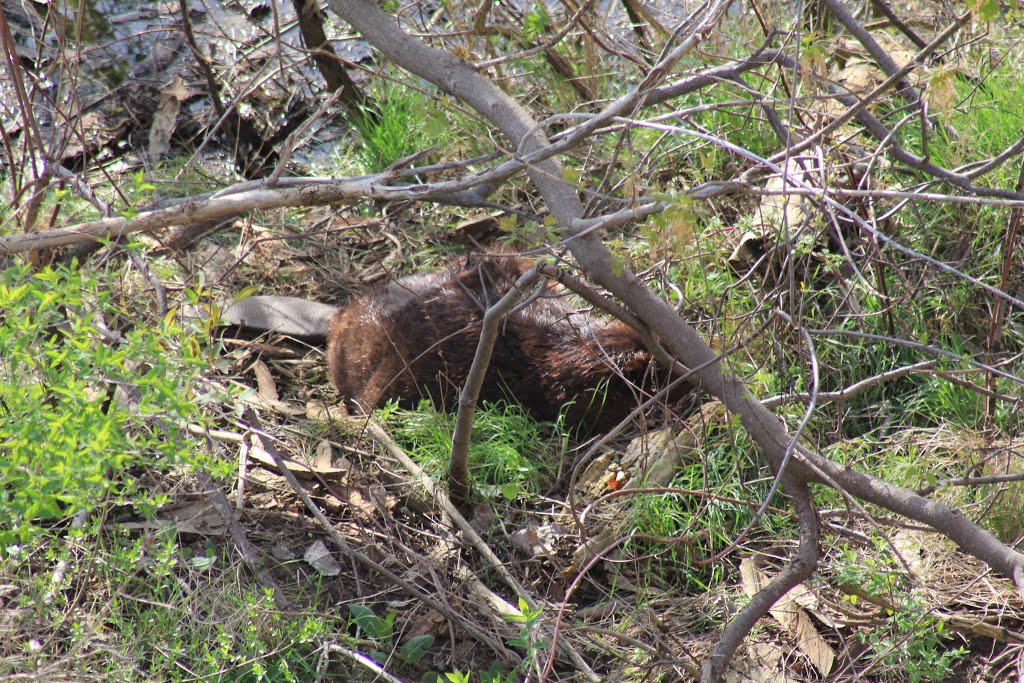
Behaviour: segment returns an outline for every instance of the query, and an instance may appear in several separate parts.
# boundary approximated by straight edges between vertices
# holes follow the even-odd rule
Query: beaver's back
[[[461,266],[407,277],[367,292],[336,313],[328,330],[328,363],[331,379],[341,394],[365,413],[393,398],[408,406],[426,397],[441,406],[454,407],[473,360],[485,309],[497,302],[532,264],[519,258],[476,258]],[[608,323],[574,311],[565,297],[549,286],[544,295],[503,321],[479,399],[486,400],[516,399],[537,419],[555,421],[566,402],[576,400],[566,411],[566,424],[603,430],[622,420],[635,406],[652,360],[635,331],[620,323]]]

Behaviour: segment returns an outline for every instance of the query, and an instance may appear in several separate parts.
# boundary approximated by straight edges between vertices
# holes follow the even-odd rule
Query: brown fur
[[[407,406],[422,398],[431,398],[438,405],[453,407],[473,361],[485,309],[497,302],[532,264],[519,258],[472,258],[465,266],[407,277],[370,291],[336,313],[328,329],[328,368],[337,391],[364,412],[395,398]],[[550,286],[541,298],[505,319],[496,343],[479,399],[489,402],[514,397],[536,418],[553,422],[566,402],[576,400],[566,411],[567,426],[606,430],[623,419],[638,403],[646,378],[650,377],[651,359],[636,332],[622,323],[604,321],[573,311],[568,301]]]

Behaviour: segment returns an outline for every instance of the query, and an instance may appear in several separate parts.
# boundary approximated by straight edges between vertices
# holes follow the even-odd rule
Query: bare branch
[[[718,681],[723,679],[727,665],[736,650],[761,617],[767,614],[773,605],[793,588],[810,577],[817,569],[819,557],[819,527],[816,511],[810,491],[805,483],[786,486],[798,515],[800,544],[796,554],[770,583],[757,593],[729,624],[715,648],[704,662],[702,681]]]
[[[485,632],[443,602],[433,598],[411,583],[375,561],[353,547],[345,540],[310,497],[277,451],[272,439],[264,432],[256,415],[251,407],[246,407],[243,417],[260,441],[261,445],[273,458],[279,470],[333,543],[345,556],[379,574],[385,577],[411,595],[461,626],[476,639],[487,645],[504,661],[515,662],[516,656],[505,648],[491,635]]]
[[[538,268],[534,267],[522,275],[505,295],[485,312],[475,355],[459,399],[456,423],[453,432],[449,480],[452,498],[458,504],[465,504],[468,498],[469,484],[469,447],[474,413],[502,320],[523,298],[527,291],[541,276]]]

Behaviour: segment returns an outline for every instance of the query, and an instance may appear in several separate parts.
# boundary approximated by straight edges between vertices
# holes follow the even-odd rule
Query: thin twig
[[[519,659],[498,641],[452,609],[447,605],[428,595],[412,584],[351,546],[340,534],[313,501],[281,457],[269,436],[264,432],[252,408],[246,407],[242,416],[258,437],[262,446],[273,458],[281,473],[331,540],[345,556],[383,576],[422,602],[454,622],[459,624],[472,636],[489,647],[504,661],[515,664]]]
[[[226,496],[216,485],[207,472],[200,470],[195,473],[203,492],[216,510],[227,528],[244,563],[257,578],[261,586],[270,590],[274,603],[279,609],[286,610],[293,609],[293,604],[284,594],[276,580],[261,567],[258,559],[241,526],[235,517],[230,504]]]

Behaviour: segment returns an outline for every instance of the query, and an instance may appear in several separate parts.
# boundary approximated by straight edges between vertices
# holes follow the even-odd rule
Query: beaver
[[[330,378],[340,394],[360,412],[367,412],[392,399],[407,407],[426,397],[443,409],[454,407],[473,361],[485,310],[498,301],[533,264],[523,258],[471,256],[465,263],[396,280],[358,297],[336,313],[329,324],[327,358]],[[664,381],[667,373],[657,370],[637,331],[620,322],[609,322],[575,310],[557,286],[548,284],[540,297],[510,314],[502,323],[480,396],[481,401],[512,400],[522,405],[536,420],[553,422],[563,415],[566,427],[586,432],[607,430],[625,418],[657,381]]]

